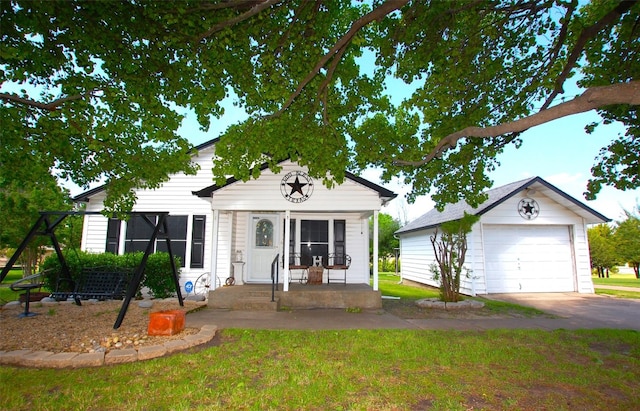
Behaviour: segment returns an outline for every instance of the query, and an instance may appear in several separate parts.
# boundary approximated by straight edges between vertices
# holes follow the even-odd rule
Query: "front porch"
[[[349,308],[372,309],[382,309],[382,300],[380,291],[375,291],[368,284],[330,284],[314,285],[308,284],[304,285],[292,282],[287,292],[282,291],[283,285],[279,284],[278,289],[274,294],[274,300],[272,303],[272,286],[268,284],[248,284],[224,287],[220,287],[210,292],[207,307],[217,309],[244,310],[262,311],[260,310],[303,309],[335,308],[342,309]]]

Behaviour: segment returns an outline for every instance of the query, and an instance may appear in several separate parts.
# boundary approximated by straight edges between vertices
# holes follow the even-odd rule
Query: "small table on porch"
[[[324,268],[321,266],[311,266],[308,270],[308,284],[315,285],[317,285],[322,284],[323,274]]]

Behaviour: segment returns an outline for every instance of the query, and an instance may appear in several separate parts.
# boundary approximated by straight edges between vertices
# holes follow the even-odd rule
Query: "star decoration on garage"
[[[533,220],[538,216],[540,211],[538,203],[534,200],[529,198],[524,198],[519,202],[518,207],[518,211],[521,217],[528,220]]]

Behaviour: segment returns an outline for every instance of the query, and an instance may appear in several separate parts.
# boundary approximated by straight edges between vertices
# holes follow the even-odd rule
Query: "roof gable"
[[[462,200],[454,204],[447,204],[442,212],[434,209],[421,216],[404,226],[395,233],[399,234],[436,227],[445,222],[459,219],[463,217],[465,213],[481,216],[522,191],[526,189],[539,191],[543,194],[584,218],[589,223],[603,223],[611,220],[539,177],[533,177],[511,183],[486,191],[488,199],[475,209]]]
[[[380,198],[384,199],[384,203],[397,197],[397,194],[385,188],[363,178],[355,175],[349,172],[345,172],[345,178],[370,189],[378,193]],[[219,190],[241,181],[233,177],[227,179],[225,183],[221,185],[216,185],[216,184],[209,186],[197,191],[193,191],[193,194],[199,197],[209,197]],[[261,172],[268,169],[268,164],[264,162],[259,168]],[[279,164],[289,160],[288,159],[279,162]]]

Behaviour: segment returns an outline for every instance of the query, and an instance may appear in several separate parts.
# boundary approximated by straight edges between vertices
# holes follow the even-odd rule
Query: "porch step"
[[[271,301],[271,297],[259,296],[250,296],[234,301],[232,307],[233,310],[254,311],[278,311],[280,304],[280,299],[275,297],[275,301]]]

